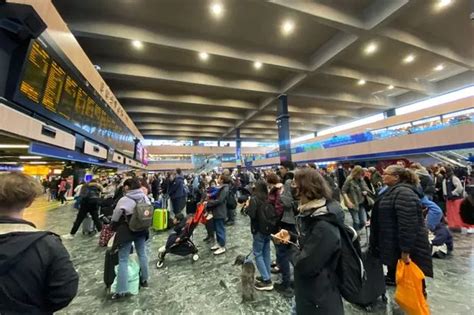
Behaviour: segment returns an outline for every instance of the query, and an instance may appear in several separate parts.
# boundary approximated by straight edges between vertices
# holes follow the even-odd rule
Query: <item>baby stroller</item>
[[[170,253],[181,256],[193,255],[192,258],[192,262],[199,260],[198,250],[194,243],[191,241],[192,235],[194,230],[202,220],[205,208],[205,204],[199,203],[196,210],[194,216],[188,219],[178,242],[176,242],[169,246],[162,246],[159,250],[158,257],[158,261],[156,265],[157,268],[162,268],[164,264],[165,255]]]

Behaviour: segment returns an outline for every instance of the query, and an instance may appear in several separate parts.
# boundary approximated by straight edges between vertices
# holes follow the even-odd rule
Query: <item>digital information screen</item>
[[[84,135],[88,136],[115,149],[132,152],[134,148],[134,136],[125,125],[107,105],[99,99],[95,97],[92,89],[79,81],[69,68],[63,65],[54,52],[48,52],[39,42],[34,40],[27,55],[14,99],[19,103],[47,116],[51,119],[72,129],[80,129]]]

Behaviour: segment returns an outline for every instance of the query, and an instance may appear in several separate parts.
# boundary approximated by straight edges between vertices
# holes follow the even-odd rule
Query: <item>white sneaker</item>
[[[74,239],[74,235],[70,234],[67,234],[60,237],[65,240],[70,240]]]
[[[219,249],[220,247],[217,243],[211,247],[211,250],[214,251]]]
[[[474,228],[472,227],[468,228],[467,229],[467,234],[474,234]]]
[[[214,255],[219,255],[225,253],[226,251],[225,247],[219,247],[218,249],[214,251]]]

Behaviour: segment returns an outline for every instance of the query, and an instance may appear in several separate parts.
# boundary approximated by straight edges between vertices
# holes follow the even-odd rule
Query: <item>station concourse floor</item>
[[[104,248],[98,247],[98,237],[84,236],[78,231],[75,240],[63,241],[79,274],[80,281],[78,294],[68,307],[56,314],[168,314],[172,315],[185,314],[227,315],[234,314],[290,314],[291,300],[284,298],[276,292],[256,292],[256,301],[242,305],[239,285],[240,267],[232,265],[238,254],[248,254],[251,249],[251,237],[248,218],[237,214],[237,224],[227,228],[227,252],[220,256],[214,257],[208,245],[201,240],[205,237],[205,229],[202,225],[195,230],[194,239],[199,249],[200,260],[191,264],[191,257],[181,257],[167,254],[164,267],[158,270],[155,266],[157,259],[157,249],[166,242],[167,232],[151,233],[149,265],[150,271],[149,288],[142,290],[139,295],[121,301],[110,301],[106,295],[103,282]],[[428,301],[433,315],[474,314],[474,235],[466,235],[454,234],[455,246],[453,256],[445,260],[434,260],[435,279],[427,279]],[[71,202],[64,207],[55,202],[48,203],[42,196],[25,212],[25,219],[32,221],[41,229],[48,229],[60,235],[68,234],[77,213]],[[393,300],[394,289],[388,287],[387,292],[388,301],[386,305],[380,301],[375,306],[371,314],[403,314]],[[345,302],[345,314],[368,314],[363,310]],[[273,280],[278,282],[278,277],[273,274]],[[360,238],[365,241],[365,234]]]

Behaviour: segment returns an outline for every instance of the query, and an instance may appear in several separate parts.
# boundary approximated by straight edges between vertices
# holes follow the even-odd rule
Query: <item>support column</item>
[[[288,107],[287,97],[286,93],[279,96],[279,101],[277,111],[277,117],[276,121],[278,130],[278,138],[280,157],[280,162],[291,161],[291,143],[290,132]]]
[[[192,142],[193,146],[199,146],[199,140],[193,140]]]
[[[236,131],[236,163],[237,167],[240,167],[242,164],[241,147],[241,141],[240,132],[240,128],[237,128]]]
[[[220,141],[221,140],[217,141],[217,146],[220,147],[221,145]]]

